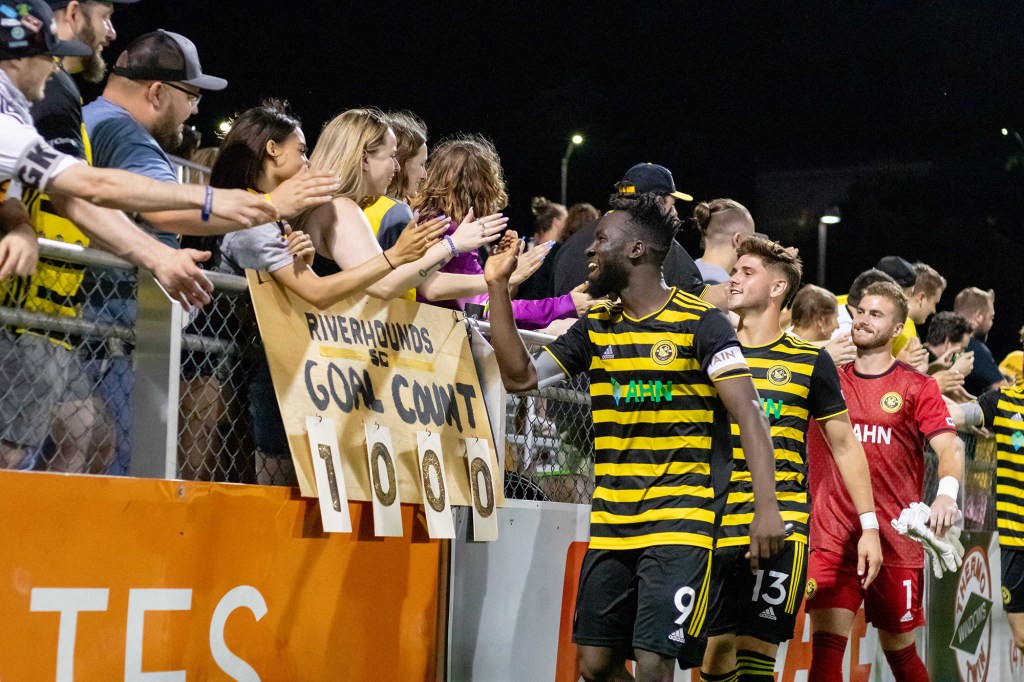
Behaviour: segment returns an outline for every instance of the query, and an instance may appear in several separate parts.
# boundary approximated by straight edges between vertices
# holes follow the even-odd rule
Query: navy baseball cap
[[[179,34],[159,29],[136,38],[118,58],[112,71],[116,75],[133,80],[174,81],[192,85],[204,90],[216,91],[224,89],[228,84],[225,79],[203,74],[201,68],[196,47],[190,40]]]
[[[901,257],[895,256],[885,256],[877,263],[876,268],[892,277],[901,288],[907,288],[916,285],[917,275],[913,265]]]
[[[18,59],[42,55],[62,57],[71,56],[87,56],[92,54],[92,48],[78,40],[60,40],[57,36],[57,25],[52,11],[44,0],[0,0],[0,60]]]
[[[660,165],[651,163],[642,163],[632,167],[627,171],[622,180],[618,185],[618,194],[651,193],[662,195],[670,195],[680,200],[693,202],[692,196],[676,190],[672,173],[666,168]]]
[[[108,5],[119,4],[131,4],[141,1],[139,0],[80,0],[80,2],[86,2],[93,1]],[[60,9],[64,9],[72,0],[47,0],[52,10],[56,11]]]

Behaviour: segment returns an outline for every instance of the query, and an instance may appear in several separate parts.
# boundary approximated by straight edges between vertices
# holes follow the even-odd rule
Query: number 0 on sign
[[[390,430],[386,427],[375,424],[366,424],[365,429],[368,468],[372,493],[373,522],[375,535],[383,537],[401,537],[403,533],[396,463]]]
[[[442,453],[440,436],[436,433],[418,432],[418,458],[420,478],[420,485],[423,495],[424,510],[427,519],[428,533],[431,538],[442,538],[453,539],[455,535],[453,518],[450,505],[450,498]]]
[[[487,442],[479,439],[463,439],[466,449],[470,483],[474,541],[492,541],[498,539],[498,529],[495,493],[493,489],[491,468],[493,460]]]

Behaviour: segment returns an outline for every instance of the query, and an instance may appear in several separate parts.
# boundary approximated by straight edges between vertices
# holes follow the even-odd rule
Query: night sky
[[[345,3],[334,0],[265,1],[145,0],[115,12],[119,40],[105,52],[110,63],[135,36],[158,27],[179,32],[196,42],[205,72],[229,79],[228,90],[206,95],[193,122],[211,144],[216,122],[271,95],[290,100],[311,142],[331,116],[355,105],[413,109],[427,122],[433,142],[458,131],[484,133],[496,142],[507,175],[514,228],[530,232],[529,199],[536,194],[559,197],[559,161],[573,131],[586,136],[569,163],[569,201],[590,201],[602,209],[613,184],[632,163],[650,160],[670,167],[679,188],[703,200],[727,195],[751,207],[756,221],[772,210],[764,179],[776,172],[917,163],[924,173],[883,173],[805,208],[817,215],[833,200],[843,208],[843,223],[830,233],[828,286],[842,293],[854,275],[888,253],[929,262],[951,281],[940,309],[965,285],[997,289],[997,318],[990,342],[998,358],[1016,346],[1016,331],[1024,321],[1024,278],[1019,274],[1024,203],[1024,152],[1001,128],[1024,131],[1024,4],[1017,0],[964,2],[672,2]],[[816,216],[790,221],[777,235],[801,248],[809,281],[816,271]],[[695,256],[695,236],[681,238]],[[99,88],[83,88],[87,101]]]

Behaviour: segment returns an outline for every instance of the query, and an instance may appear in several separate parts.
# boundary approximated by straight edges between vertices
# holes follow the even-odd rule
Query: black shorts
[[[807,544],[795,542],[786,542],[782,551],[767,561],[761,559],[758,574],[751,573],[749,562],[744,556],[749,547],[729,547],[714,551],[712,586],[710,601],[708,635],[712,636],[733,633],[739,636],[747,636],[777,645],[792,638],[798,610],[804,595],[807,572]]]
[[[1006,613],[1024,613],[1024,549],[1012,549],[1001,546],[1000,551],[1002,594],[1003,608]]]
[[[632,658],[632,649],[641,649],[677,659],[682,669],[700,666],[702,660],[711,571],[709,550],[692,546],[663,545],[632,550],[588,550],[582,564],[572,640],[579,645],[605,647],[622,651]]]

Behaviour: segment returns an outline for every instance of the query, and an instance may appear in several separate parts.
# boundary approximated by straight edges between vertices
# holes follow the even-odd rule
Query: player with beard
[[[882,564],[878,528],[864,451],[853,432],[834,363],[826,351],[780,330],[781,309],[798,287],[802,273],[801,261],[779,244],[752,235],[740,242],[728,286],[728,309],[740,316],[737,334],[768,420],[775,452],[776,490],[782,516],[790,531],[784,549],[752,573],[742,559],[749,543],[747,531],[753,508],[749,473],[742,455],[739,426],[732,424],[734,467],[728,484],[727,499],[714,552],[708,648],[700,678],[706,682],[772,680],[778,645],[793,636],[796,616],[804,592],[810,504],[807,491],[806,434],[812,417],[821,426],[832,447],[835,462],[861,520],[861,534],[857,544],[856,570],[863,588],[870,586]]]
[[[866,452],[877,514],[880,520],[884,564],[875,581],[865,589],[852,571],[858,515],[836,472],[827,462],[828,445],[813,429],[809,442],[813,523],[806,598],[813,629],[811,680],[842,680],[842,662],[854,616],[863,599],[867,620],[879,630],[879,642],[897,680],[909,682],[927,681],[927,671],[915,648],[915,630],[925,623],[922,605],[923,546],[897,533],[888,521],[898,518],[904,508],[921,499],[924,473],[924,441],[938,454],[939,489],[931,508],[929,525],[939,539],[958,518],[956,500],[963,471],[964,451],[935,380],[892,357],[892,345],[899,336],[908,313],[907,298],[896,284],[879,281],[867,287],[855,310],[852,339],[857,348],[857,360],[840,368],[840,379],[854,429]]]
[[[508,282],[517,264],[516,233],[508,232],[484,267],[489,292],[492,339],[505,388],[513,392],[551,385],[583,371],[589,375],[595,438],[595,485],[590,523],[590,543],[581,572],[574,627],[581,671],[585,680],[629,680],[624,661],[636,659],[636,680],[672,680],[676,660],[684,668],[700,665],[710,586],[711,549],[722,505],[715,498],[712,478],[731,468],[729,417],[739,424],[754,491],[754,513],[750,528],[751,569],[781,550],[785,532],[774,493],[771,443],[766,421],[734,332],[723,312],[694,296],[665,285],[661,267],[679,223],[651,193],[613,202],[613,210],[600,219],[588,253],[589,285],[594,294],[618,299],[597,305],[532,360],[516,331]]]

